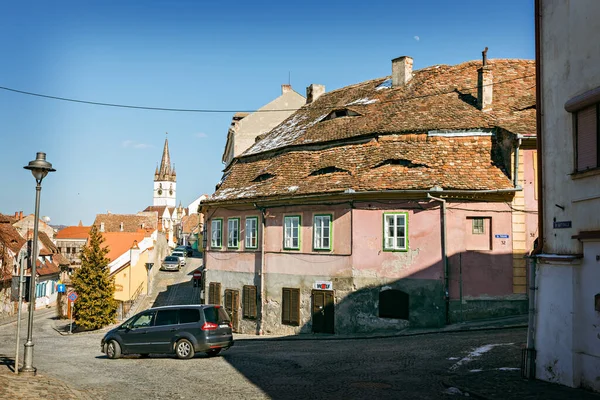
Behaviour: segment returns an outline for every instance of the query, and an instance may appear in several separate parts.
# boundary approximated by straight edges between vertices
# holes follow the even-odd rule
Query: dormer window
[[[349,174],[351,173],[347,170],[343,169],[333,166],[329,166],[314,171],[309,174],[309,176],[314,176],[321,175],[330,174],[338,172]]]
[[[328,114],[326,117],[322,119],[322,121],[331,120],[343,117],[353,117],[360,116],[360,114],[352,110],[348,109],[338,109],[340,110],[335,110]]]
[[[259,175],[252,180],[252,182],[262,182],[270,179],[274,177],[275,177],[275,175],[268,173],[264,173]]]
[[[425,164],[415,163],[409,160],[403,159],[387,159],[378,164],[371,168],[377,168],[388,165],[396,165],[403,166],[409,168],[429,168],[429,166]]]

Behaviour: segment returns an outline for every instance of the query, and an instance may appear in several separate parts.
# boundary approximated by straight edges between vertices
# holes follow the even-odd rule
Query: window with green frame
[[[223,221],[219,218],[220,219],[213,219],[211,222],[211,247],[216,248],[221,248],[222,246],[222,225]]]
[[[313,250],[331,250],[331,222],[332,218],[331,214],[322,214],[314,216],[313,225]]]
[[[398,212],[396,213],[384,213],[384,250],[389,251],[405,251],[408,249],[407,230],[407,222],[408,212]]]
[[[239,248],[239,232],[240,218],[228,218],[228,227],[227,238],[228,236],[227,247],[230,248]]]
[[[298,214],[297,216],[284,216],[284,249],[295,250],[300,250],[300,228],[301,218]]]
[[[258,217],[247,217],[245,221],[245,249],[255,249],[259,246],[257,244],[258,222]]]

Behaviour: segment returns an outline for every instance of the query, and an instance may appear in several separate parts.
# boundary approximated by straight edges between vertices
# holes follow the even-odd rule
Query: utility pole
[[[25,281],[24,273],[26,257],[22,251],[20,252],[19,273],[18,297],[17,304],[18,304],[17,317],[16,347],[15,362],[14,367],[14,371],[18,376],[19,370],[19,359],[20,341],[21,319],[23,292]]]

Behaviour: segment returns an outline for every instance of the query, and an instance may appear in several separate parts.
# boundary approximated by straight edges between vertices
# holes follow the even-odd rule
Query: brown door
[[[232,324],[232,328],[233,332],[238,332],[239,316],[239,290],[235,290],[227,289],[225,292],[225,308],[230,318]]]
[[[334,333],[334,300],[332,291],[312,290],[312,329],[314,333]]]

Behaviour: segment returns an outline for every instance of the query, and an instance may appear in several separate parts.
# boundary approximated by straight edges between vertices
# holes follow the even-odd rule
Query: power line
[[[262,112],[293,112],[297,109],[278,109],[256,110],[246,110],[206,109],[171,108],[163,107],[156,107],[132,105],[113,103],[108,103],[84,100],[63,97],[25,91],[7,87],[0,86],[0,89],[11,92],[25,95],[39,97],[54,100],[84,104],[99,106],[121,108],[146,110],[155,111],[178,112],[209,113],[228,113],[245,112],[249,113]],[[412,100],[449,94],[459,91],[473,90],[479,88],[476,86],[459,89],[455,88],[451,90],[442,92],[426,94],[417,96],[407,97],[395,100],[380,101],[379,104],[390,103],[399,103]],[[502,81],[494,82],[485,86],[498,85],[518,80],[530,78],[536,75],[531,74]],[[336,109],[340,107],[339,105],[331,105],[333,106],[315,107],[313,108]],[[351,104],[354,107],[366,106],[368,104]]]

